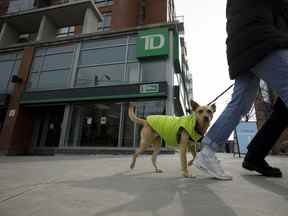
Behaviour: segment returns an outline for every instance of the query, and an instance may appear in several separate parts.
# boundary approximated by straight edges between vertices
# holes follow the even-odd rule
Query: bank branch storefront
[[[70,40],[35,44],[30,53],[31,59],[27,80],[19,98],[19,108],[15,109],[16,115],[1,117],[2,125],[9,125],[13,118],[16,118],[14,131],[8,132],[20,137],[16,139],[12,139],[9,151],[13,153],[44,153],[84,151],[89,152],[100,149],[104,151],[110,148],[132,149],[138,146],[139,134],[139,127],[130,121],[128,117],[128,106],[132,101],[137,107],[137,114],[143,117],[150,114],[184,114],[189,105],[188,100],[178,98],[182,95],[174,90],[176,84],[181,93],[181,83],[177,78],[179,73],[175,65],[179,49],[175,39],[175,30],[169,26],[155,27],[107,34],[97,35]],[[10,113],[14,111],[8,106],[2,106],[1,110]],[[25,140],[26,146],[21,146],[21,136]],[[19,126],[24,127],[25,134],[20,133]],[[179,101],[185,102],[182,106]],[[177,100],[180,105],[176,106]]]

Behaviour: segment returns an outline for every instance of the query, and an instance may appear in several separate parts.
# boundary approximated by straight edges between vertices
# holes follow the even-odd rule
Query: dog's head
[[[200,106],[197,102],[193,101],[191,101],[191,103],[192,111],[196,114],[196,118],[197,124],[196,126],[198,131],[201,132],[202,135],[205,135],[204,134],[208,128],[215,112],[216,110],[216,106],[215,104],[203,106]]]

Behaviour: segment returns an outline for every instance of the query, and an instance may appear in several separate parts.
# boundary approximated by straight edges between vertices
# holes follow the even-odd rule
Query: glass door
[[[0,133],[1,131],[1,130],[3,127],[6,115],[7,111],[7,109],[5,108],[0,108]]]
[[[121,105],[119,104],[114,104],[99,103],[95,104],[74,105],[71,119],[69,136],[68,141],[68,146],[99,147],[117,147],[118,145],[119,126]]]
[[[34,129],[33,140],[34,146],[39,147],[58,147],[60,139],[61,133],[63,116],[64,112],[64,107],[62,106],[58,106],[60,107],[43,107],[37,108],[34,112],[33,110]]]

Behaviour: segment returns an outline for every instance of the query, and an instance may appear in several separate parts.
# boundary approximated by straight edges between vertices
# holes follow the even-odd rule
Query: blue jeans
[[[224,145],[232,132],[236,127],[241,119],[250,109],[257,95],[259,87],[260,79],[264,80],[268,85],[272,89],[277,93],[286,105],[288,108],[288,50],[279,50],[274,52],[266,57],[249,71],[241,75],[235,80],[233,92],[231,100],[217,120],[209,130],[204,138],[203,137],[202,143],[209,146],[216,152],[220,147]]]

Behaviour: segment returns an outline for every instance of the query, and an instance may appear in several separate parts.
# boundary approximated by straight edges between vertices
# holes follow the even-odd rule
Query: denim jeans
[[[235,80],[233,92],[231,100],[219,117],[209,130],[204,138],[203,137],[202,143],[209,146],[216,152],[226,141],[241,119],[250,109],[257,95],[259,87],[260,79],[264,80],[268,85],[272,89],[277,93],[286,105],[288,108],[288,50],[277,50],[266,57],[249,71],[239,76]]]

